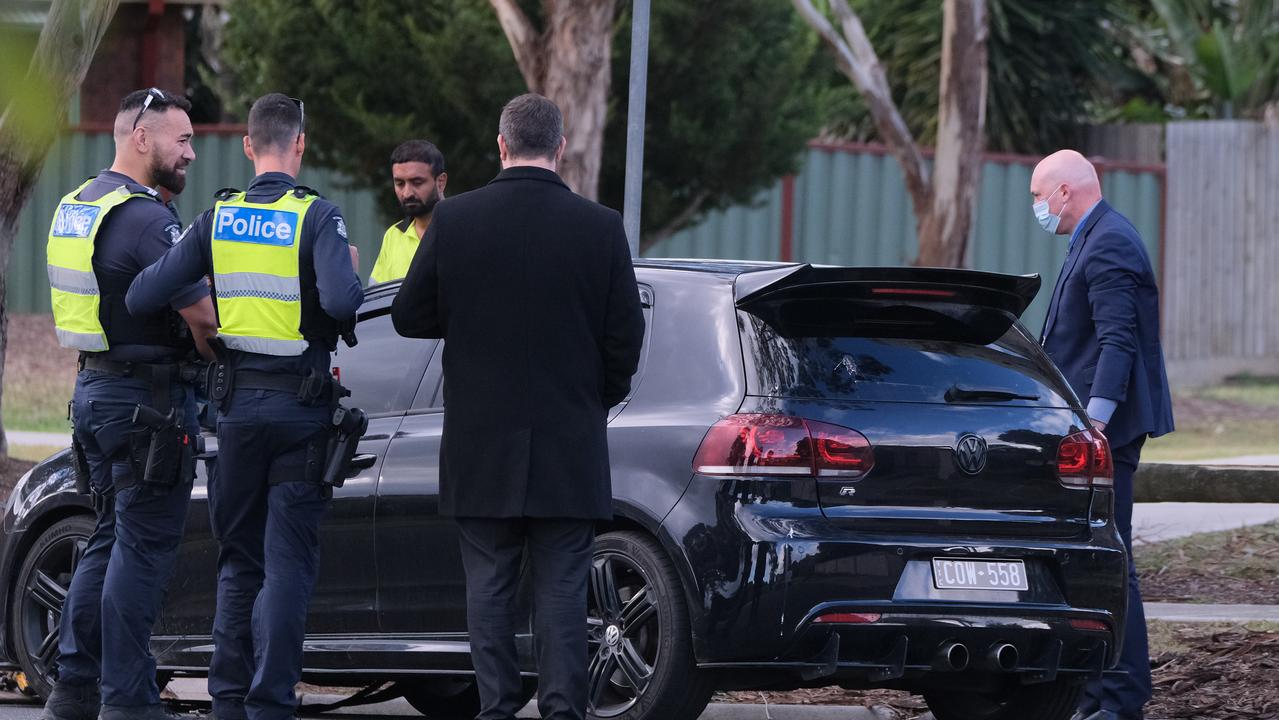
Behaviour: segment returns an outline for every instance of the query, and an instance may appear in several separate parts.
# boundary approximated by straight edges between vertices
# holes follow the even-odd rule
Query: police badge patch
[[[177,224],[171,224],[165,228],[170,237],[170,245],[176,245],[183,235],[180,226]]]
[[[336,228],[337,233],[344,239],[348,239],[348,233],[343,218],[340,216],[335,216]]]

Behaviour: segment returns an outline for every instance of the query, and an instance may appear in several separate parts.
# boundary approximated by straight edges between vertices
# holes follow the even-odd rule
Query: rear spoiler
[[[988,343],[1003,335],[1034,299],[1041,285],[1040,275],[1015,275],[945,268],[883,267],[827,267],[802,264],[738,275],[734,286],[736,306],[766,321],[783,335],[827,335],[844,333],[870,336],[957,340]]]

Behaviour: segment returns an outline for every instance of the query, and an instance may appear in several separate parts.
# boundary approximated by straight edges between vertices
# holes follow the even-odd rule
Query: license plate
[[[935,586],[939,589],[992,590],[1024,591],[1029,589],[1023,561],[1017,560],[962,560],[946,558],[934,558],[932,561]]]

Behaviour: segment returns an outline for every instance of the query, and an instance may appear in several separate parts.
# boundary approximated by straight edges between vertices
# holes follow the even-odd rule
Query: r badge
[[[976,475],[984,469],[986,463],[988,447],[986,441],[980,436],[970,433],[966,433],[960,437],[955,449],[954,455],[955,461],[960,470],[969,475]]]

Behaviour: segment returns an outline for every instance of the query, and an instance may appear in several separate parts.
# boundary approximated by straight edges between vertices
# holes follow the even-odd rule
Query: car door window
[[[342,384],[353,393],[345,403],[362,409],[371,417],[405,412],[408,408],[421,377],[426,362],[438,341],[426,339],[412,339],[399,336],[393,328],[388,306],[362,316],[356,328],[358,343],[354,348],[340,344],[334,355],[333,366]]]

